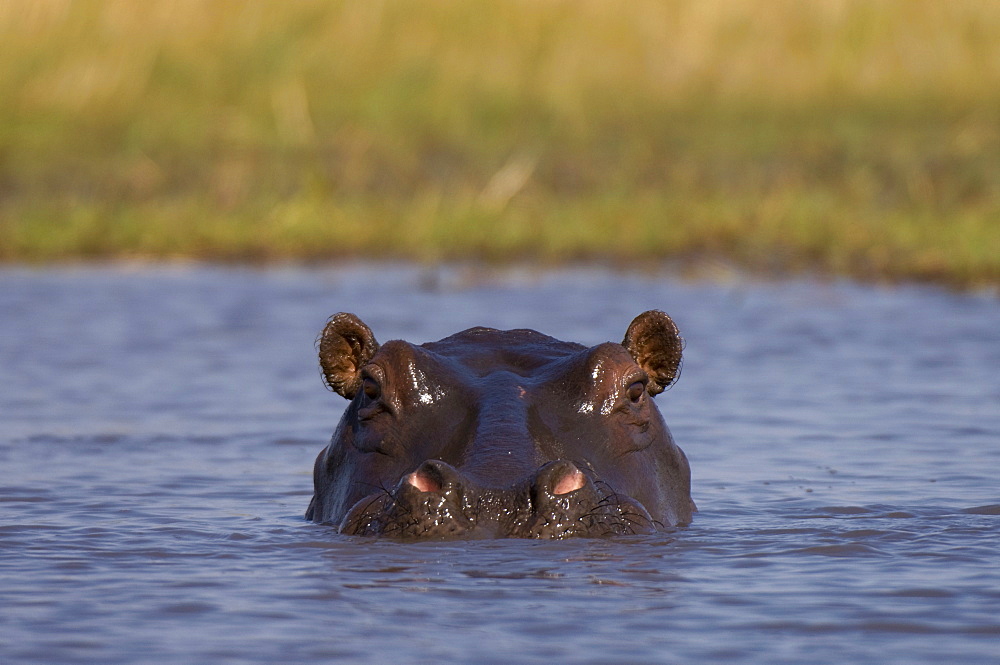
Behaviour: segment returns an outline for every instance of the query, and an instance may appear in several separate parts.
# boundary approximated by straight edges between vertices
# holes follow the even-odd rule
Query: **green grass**
[[[755,271],[836,274],[875,280],[920,280],[962,287],[1000,286],[1000,3],[920,0],[629,2],[557,1],[377,3],[156,1],[140,3],[42,0],[0,6],[0,260],[24,262],[113,259],[326,260],[344,257],[638,262],[725,260]]]

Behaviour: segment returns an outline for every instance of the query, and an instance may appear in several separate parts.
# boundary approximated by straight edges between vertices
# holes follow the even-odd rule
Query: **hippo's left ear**
[[[658,394],[675,381],[679,375],[683,346],[683,341],[675,324],[667,314],[658,310],[651,310],[637,316],[630,325],[622,343],[637,363],[649,376],[647,390],[651,396]]]
[[[379,345],[369,327],[353,314],[341,312],[330,317],[317,341],[320,362],[326,384],[332,390],[348,399],[353,399],[361,382],[360,370],[372,357],[378,349]]]

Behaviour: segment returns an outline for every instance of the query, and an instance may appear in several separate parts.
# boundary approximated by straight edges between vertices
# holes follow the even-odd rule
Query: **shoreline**
[[[182,273],[202,270],[245,271],[257,272],[308,271],[336,273],[364,271],[412,272],[412,278],[424,290],[459,289],[472,285],[536,280],[555,275],[589,274],[630,275],[643,280],[672,279],[693,284],[711,284],[736,288],[769,285],[809,284],[833,287],[842,286],[883,290],[918,289],[976,298],[1000,299],[1000,284],[984,284],[962,287],[940,282],[882,278],[863,279],[848,275],[803,271],[769,271],[748,269],[721,258],[675,259],[628,264],[614,261],[483,261],[471,259],[431,260],[357,255],[324,259],[276,258],[265,260],[213,260],[200,257],[147,257],[125,256],[97,258],[70,258],[42,262],[0,261],[0,273],[90,270],[98,271],[141,272],[145,271]]]

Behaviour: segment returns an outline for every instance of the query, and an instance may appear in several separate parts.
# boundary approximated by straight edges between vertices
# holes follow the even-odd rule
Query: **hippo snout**
[[[571,461],[559,460],[545,464],[530,477],[510,487],[504,488],[483,487],[457,469],[440,460],[428,460],[402,478],[393,490],[361,500],[350,510],[340,526],[340,532],[357,535],[385,535],[405,538],[492,537],[561,538],[584,534],[589,536],[653,532],[654,524],[645,508],[635,500],[617,493],[602,483],[594,481]]]

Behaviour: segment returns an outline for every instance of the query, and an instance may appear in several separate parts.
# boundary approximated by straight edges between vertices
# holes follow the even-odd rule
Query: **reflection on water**
[[[1000,307],[995,299],[912,288],[888,290],[839,284],[707,284],[594,270],[486,275],[466,270],[361,265],[339,270],[211,268],[3,270],[0,278],[0,663],[362,662],[790,662],[995,663],[1000,625],[1000,568],[995,563],[1000,516]],[[332,430],[344,402],[321,387],[312,341],[330,312],[358,312],[381,339],[432,340],[471,326],[526,327],[587,344],[619,339],[634,315],[652,307],[669,311],[687,339],[683,377],[657,401],[692,464],[698,513],[692,526],[654,537],[546,542],[403,543],[343,537],[301,519],[311,491],[310,465]]]

